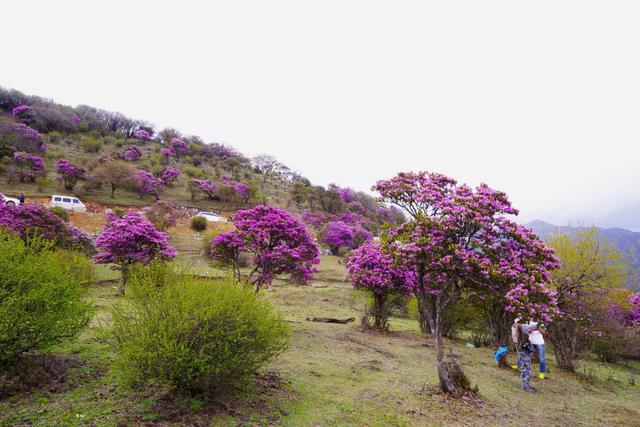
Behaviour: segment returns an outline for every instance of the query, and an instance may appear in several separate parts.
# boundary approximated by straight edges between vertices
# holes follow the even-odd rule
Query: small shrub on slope
[[[288,328],[276,311],[250,289],[237,285],[231,280],[206,280],[179,274],[166,265],[155,263],[146,268],[137,266],[132,272],[126,300],[114,308],[112,334],[119,350],[116,364],[123,380],[132,385],[144,383],[161,383],[169,385],[179,392],[192,394],[221,392],[248,379],[268,361],[282,352],[286,347],[288,339]]]
[[[44,352],[52,346],[72,338],[87,325],[91,317],[91,305],[83,299],[93,278],[91,263],[84,257],[76,253],[53,250],[51,244],[35,239],[23,240],[0,230],[0,373],[25,352]]]

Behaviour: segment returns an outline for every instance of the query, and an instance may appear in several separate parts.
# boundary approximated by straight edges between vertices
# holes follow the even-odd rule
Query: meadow
[[[118,296],[117,287],[118,273],[104,266],[97,266],[97,279],[89,296],[96,309],[95,318],[88,329],[72,342],[55,349],[54,354],[70,367],[67,371],[47,384],[0,400],[0,425],[29,425],[48,426],[71,425],[275,425],[293,426],[482,425],[640,425],[640,386],[636,378],[640,363],[605,364],[592,360],[581,361],[577,375],[557,370],[551,354],[549,379],[533,381],[539,393],[529,394],[521,392],[518,372],[497,368],[490,348],[467,348],[464,333],[458,341],[447,341],[447,346],[479,392],[477,397],[452,398],[439,392],[433,344],[428,336],[420,334],[417,322],[410,318],[392,317],[390,333],[372,332],[361,327],[358,321],[346,325],[310,322],[307,317],[359,318],[366,298],[346,281],[346,271],[340,257],[323,256],[319,272],[310,286],[297,286],[278,280],[262,294],[284,314],[291,328],[290,348],[280,357],[268,365],[254,382],[226,398],[177,397],[160,385],[131,389],[121,386],[110,366],[114,358],[113,347],[100,331],[109,323],[108,309]],[[176,262],[190,266],[198,275],[223,276],[225,272],[212,268],[200,252],[199,234],[184,229],[172,232],[172,239],[182,251],[190,241],[193,249]]]

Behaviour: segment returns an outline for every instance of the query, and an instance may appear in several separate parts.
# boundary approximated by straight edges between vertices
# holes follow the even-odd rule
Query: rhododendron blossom
[[[86,172],[85,170],[74,165],[66,159],[61,159],[57,161],[56,166],[57,180],[62,181],[66,190],[72,191],[74,187],[79,180],[84,180]]]
[[[346,247],[351,248],[354,242],[354,232],[353,228],[344,222],[340,221],[332,221],[326,224],[323,240],[329,247],[333,255],[337,255],[338,251],[341,247]]]
[[[14,168],[13,173],[15,177],[19,178],[20,182],[28,181],[35,182],[36,178],[45,176],[44,163],[44,158],[25,152],[16,152],[14,155]]]
[[[212,247],[211,253],[213,258],[226,264],[233,266],[236,277],[241,278],[237,260],[240,253],[245,252],[251,254],[254,267],[247,279],[255,288],[257,293],[262,286],[270,284],[278,274],[288,274],[306,281],[311,280],[315,270],[314,265],[319,263],[319,250],[303,224],[286,211],[276,207],[259,205],[252,209],[238,211],[233,220],[236,230],[231,232],[223,233],[214,238],[211,243]]]
[[[552,252],[532,233],[505,217],[519,213],[511,205],[506,195],[483,184],[473,189],[441,174],[421,172],[417,173],[401,173],[391,179],[378,182],[374,187],[381,195],[381,201],[395,204],[406,211],[411,219],[388,233],[384,240],[384,251],[393,255],[396,264],[414,272],[416,283],[414,289],[421,318],[426,319],[436,343],[438,372],[442,389],[450,393],[457,393],[445,367],[442,334],[442,320],[462,289],[491,293],[496,283],[505,305],[511,306],[516,313],[529,317],[553,316],[557,311],[554,295],[545,285],[550,269],[557,267],[557,261]]]
[[[129,161],[136,161],[140,159],[142,155],[142,153],[140,149],[135,145],[130,145],[122,154],[122,158]]]
[[[94,257],[95,263],[112,264],[122,272],[121,292],[123,294],[129,268],[134,263],[147,264],[156,259],[166,260],[173,258],[177,255],[176,251],[168,242],[167,234],[156,229],[152,223],[137,213],[128,212],[121,218],[112,213],[108,213],[103,233],[96,239],[96,247],[99,251]]]
[[[31,107],[27,105],[23,104],[12,109],[12,114],[14,117],[18,117],[23,113],[28,111],[32,111],[32,107]]]
[[[139,129],[134,133],[134,137],[142,141],[148,141],[152,139],[152,136],[147,130],[143,129]]]
[[[173,153],[178,156],[184,154],[188,151],[188,144],[185,142],[181,140],[176,138],[172,138],[170,142],[170,148]]]
[[[164,184],[168,186],[171,186],[181,174],[181,170],[173,167],[168,166],[163,169],[163,170],[160,177]]]
[[[152,196],[156,198],[156,201],[160,196],[160,192],[163,185],[164,184],[162,180],[157,178],[151,173],[147,171],[143,170],[139,170],[136,175],[133,181],[132,186],[134,191],[142,198],[147,195]]]

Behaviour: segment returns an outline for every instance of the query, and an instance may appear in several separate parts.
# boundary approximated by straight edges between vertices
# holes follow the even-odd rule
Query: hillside
[[[157,199],[169,201],[179,207],[215,211],[230,215],[237,210],[259,204],[275,205],[289,210],[318,231],[329,221],[344,222],[354,230],[354,234],[365,237],[377,233],[382,223],[402,221],[402,216],[397,210],[380,205],[371,195],[332,185],[325,187],[314,184],[267,153],[249,158],[231,146],[205,141],[198,136],[185,135],[173,128],[156,129],[149,122],[128,118],[122,114],[84,105],[69,107],[50,100],[0,87],[0,192],[12,197],[22,193],[29,199],[48,197],[52,194],[73,194],[86,202],[94,202],[100,211],[109,206],[132,207],[152,204]],[[76,182],[66,188],[58,170],[60,161],[66,162]]]
[[[628,285],[633,288],[637,287],[636,279],[637,271],[640,267],[640,233],[618,228],[604,228],[596,227],[597,232],[600,237],[615,247],[625,257],[632,269],[628,282]],[[574,236],[578,233],[590,229],[586,227],[562,226],[558,226],[538,220],[525,224],[546,241],[558,234],[566,234],[570,236]]]
[[[435,351],[432,340],[420,334],[416,320],[405,317],[392,317],[390,334],[364,331],[357,322],[346,325],[316,323],[306,320],[309,316],[359,317],[365,302],[345,279],[346,271],[339,257],[323,256],[318,275],[311,286],[300,287],[278,279],[264,296],[277,306],[292,329],[290,348],[256,379],[253,394],[209,401],[199,398],[175,398],[163,387],[148,386],[134,390],[119,387],[110,365],[114,357],[113,348],[93,327],[69,344],[55,349],[61,360],[68,354],[83,361],[60,380],[35,391],[26,391],[0,402],[0,425],[140,425],[157,426],[200,425],[367,426],[480,425],[618,425],[623,426],[640,425],[640,412],[637,405],[640,389],[635,373],[640,367],[635,361],[624,364],[603,364],[591,359],[582,361],[577,375],[566,373],[556,368],[552,351],[548,357],[551,371],[548,380],[533,379],[538,394],[520,393],[518,372],[496,368],[492,348],[467,348],[466,334],[457,341],[447,341],[447,346],[463,365],[473,384],[479,387],[479,399],[453,399],[439,393],[434,365]],[[110,305],[117,297],[117,274],[100,267],[98,281],[92,288],[90,296],[98,310],[94,327],[99,325]],[[170,232],[173,242],[180,242],[181,254],[188,245],[195,250],[184,255],[183,261],[203,275],[218,276],[223,273],[208,266],[194,244],[198,235],[186,227],[180,226]]]

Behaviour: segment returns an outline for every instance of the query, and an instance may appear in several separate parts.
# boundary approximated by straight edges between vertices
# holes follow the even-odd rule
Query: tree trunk
[[[112,181],[111,186],[111,197],[112,199],[115,198],[115,194],[116,186]]]

